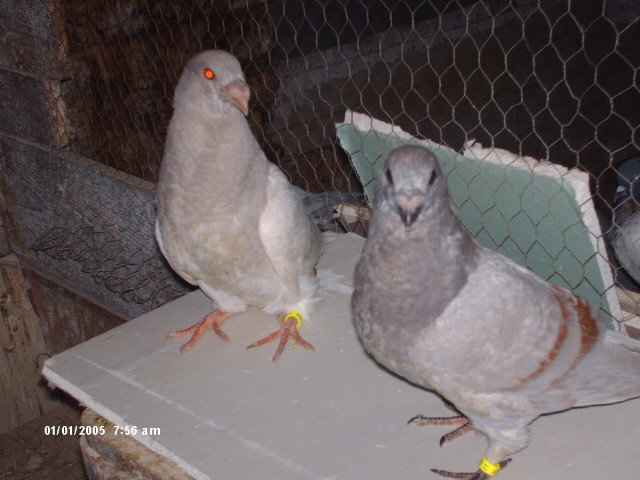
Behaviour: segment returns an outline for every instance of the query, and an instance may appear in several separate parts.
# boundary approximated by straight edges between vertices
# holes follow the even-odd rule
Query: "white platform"
[[[352,273],[364,240],[352,235],[342,235],[329,244],[318,268],[324,299],[301,331],[304,337],[315,345],[317,352],[288,347],[278,362],[271,363],[276,344],[248,350],[243,347],[277,328],[277,321],[254,310],[228,320],[224,327],[234,343],[225,343],[210,331],[191,353],[179,354],[180,340],[164,339],[168,333],[191,325],[211,311],[211,302],[200,292],[195,292],[47,360],[43,373],[49,380],[110,421],[121,426],[160,427],[160,436],[135,435],[140,442],[173,460],[197,479],[288,479],[439,479],[429,468],[474,471],[487,444],[482,437],[472,434],[441,449],[437,443],[445,428],[406,426],[407,420],[416,414],[443,415],[450,414],[437,396],[414,387],[381,369],[364,353],[356,337],[349,312]],[[612,406],[587,408],[541,418],[533,424],[533,442],[497,477],[506,480],[640,480],[640,400],[635,400]]]

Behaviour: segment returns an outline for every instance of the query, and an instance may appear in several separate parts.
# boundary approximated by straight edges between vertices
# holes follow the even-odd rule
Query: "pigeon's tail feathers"
[[[584,299],[563,288],[549,284],[562,309],[563,328],[559,331],[557,344],[543,363],[544,373],[538,375],[540,381],[548,382],[545,395],[538,395],[534,401],[542,411],[556,411],[568,408],[613,403],[640,396],[640,351],[639,347],[621,335],[607,331],[605,322],[599,317],[599,310]]]
[[[620,385],[621,390],[617,395],[623,400],[636,397],[640,397],[640,342],[612,331],[607,331],[605,338],[605,347],[610,353],[614,361],[612,369],[612,374],[621,378]]]
[[[330,191],[318,193],[312,193],[295,186],[293,186],[297,196],[301,200],[306,211],[312,219],[315,224],[323,231],[331,231],[344,233],[344,229],[337,220],[334,215],[335,205],[340,203],[359,204],[364,203],[364,194],[357,192],[352,192]]]
[[[614,403],[640,397],[640,343],[615,332],[607,331],[604,339],[603,348],[599,350],[598,354],[589,359],[588,365],[585,365],[585,374],[589,376],[582,389],[578,392],[580,396],[578,406],[584,406]]]
[[[640,341],[634,340],[628,337],[613,331],[607,330],[605,337],[605,342],[609,344],[613,344],[638,355],[639,360],[640,358]]]
[[[299,312],[304,322],[314,310],[320,299],[318,291],[319,283],[317,276],[312,273],[298,278],[299,282],[299,297],[295,300],[286,303],[281,297],[267,303],[263,310],[265,314],[269,315],[282,314],[287,314],[293,312]]]
[[[319,292],[319,281],[315,273],[301,277],[300,280],[301,300],[297,304],[292,306],[291,310],[296,310],[301,312],[304,318],[308,317],[315,308],[320,299]]]

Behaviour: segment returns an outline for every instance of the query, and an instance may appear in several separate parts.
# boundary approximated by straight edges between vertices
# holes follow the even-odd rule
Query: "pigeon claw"
[[[479,469],[476,472],[462,473],[436,469],[431,469],[431,471],[443,477],[456,479],[463,480],[488,480],[493,477]],[[500,470],[512,461],[509,458],[497,464],[500,466]]]
[[[410,419],[407,423],[408,424],[414,423],[419,426],[455,426],[456,428],[440,438],[440,448],[446,443],[451,442],[474,430],[473,425],[469,419],[458,411],[454,405],[446,401],[444,406],[458,414],[450,417],[429,417],[422,415],[418,415]]]
[[[454,426],[458,427],[443,436],[442,436],[439,443],[441,448],[446,443],[451,442],[463,436],[473,430],[473,426],[469,420],[464,416],[460,415],[449,417],[428,417],[419,415],[409,420],[408,424],[414,423],[419,426]]]
[[[279,318],[283,325],[280,329],[246,347],[248,349],[260,346],[280,338],[276,351],[272,359],[273,362],[277,361],[283,352],[290,337],[293,338],[296,343],[307,349],[315,351],[314,346],[302,338],[297,329],[297,325],[294,318],[282,316]]]
[[[188,328],[174,332],[168,335],[168,338],[179,338],[188,335],[192,335],[189,341],[180,348],[181,352],[187,352],[192,350],[208,329],[213,330],[219,337],[228,342],[232,341],[221,328],[224,322],[233,313],[225,312],[218,310],[214,310],[201,321]]]
[[[461,437],[474,430],[474,428],[471,422],[468,421],[463,424],[457,428],[450,432],[442,436],[439,442],[440,448],[446,443],[451,442]]]
[[[408,424],[414,423],[419,426],[460,426],[469,423],[468,419],[463,415],[448,417],[429,417],[421,415],[417,415],[409,420],[407,423]]]
[[[489,476],[482,472],[478,471],[471,473],[452,472],[444,470],[435,469],[431,469],[431,471],[443,477],[464,480],[486,480],[490,478]]]

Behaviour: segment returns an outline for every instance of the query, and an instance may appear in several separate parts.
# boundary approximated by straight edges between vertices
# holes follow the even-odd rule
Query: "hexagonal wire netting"
[[[161,158],[174,87],[185,61],[202,49],[226,48],[239,58],[252,91],[250,123],[268,158],[279,165],[295,185],[315,193],[334,191],[361,193],[363,188],[336,136],[335,122],[342,122],[347,108],[395,125],[418,138],[426,138],[460,152],[471,139],[486,146],[588,172],[592,200],[601,218],[603,239],[611,224],[618,166],[640,151],[639,124],[640,8],[636,0],[598,1],[534,0],[430,0],[225,0],[93,0],[85,2],[61,0],[60,5],[71,71],[60,92],[66,111],[65,145],[72,151],[143,180],[155,182]],[[622,271],[602,241],[598,255],[610,263],[613,272],[626,287],[638,288]],[[619,326],[637,306],[626,305],[622,314],[614,315]],[[551,272],[559,252],[548,252]],[[365,225],[344,224],[340,227],[364,229]],[[352,195],[351,202],[363,201],[362,196]],[[573,247],[565,238],[562,250]]]

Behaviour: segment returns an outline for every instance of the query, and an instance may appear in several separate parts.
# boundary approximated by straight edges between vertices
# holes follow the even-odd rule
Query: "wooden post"
[[[49,409],[56,404],[47,387],[43,384],[39,370],[39,361],[47,353],[38,318],[33,310],[28,298],[24,280],[17,258],[11,255],[0,259],[0,343],[2,350],[0,363],[0,433],[8,431],[26,422],[39,416],[41,412]]]

